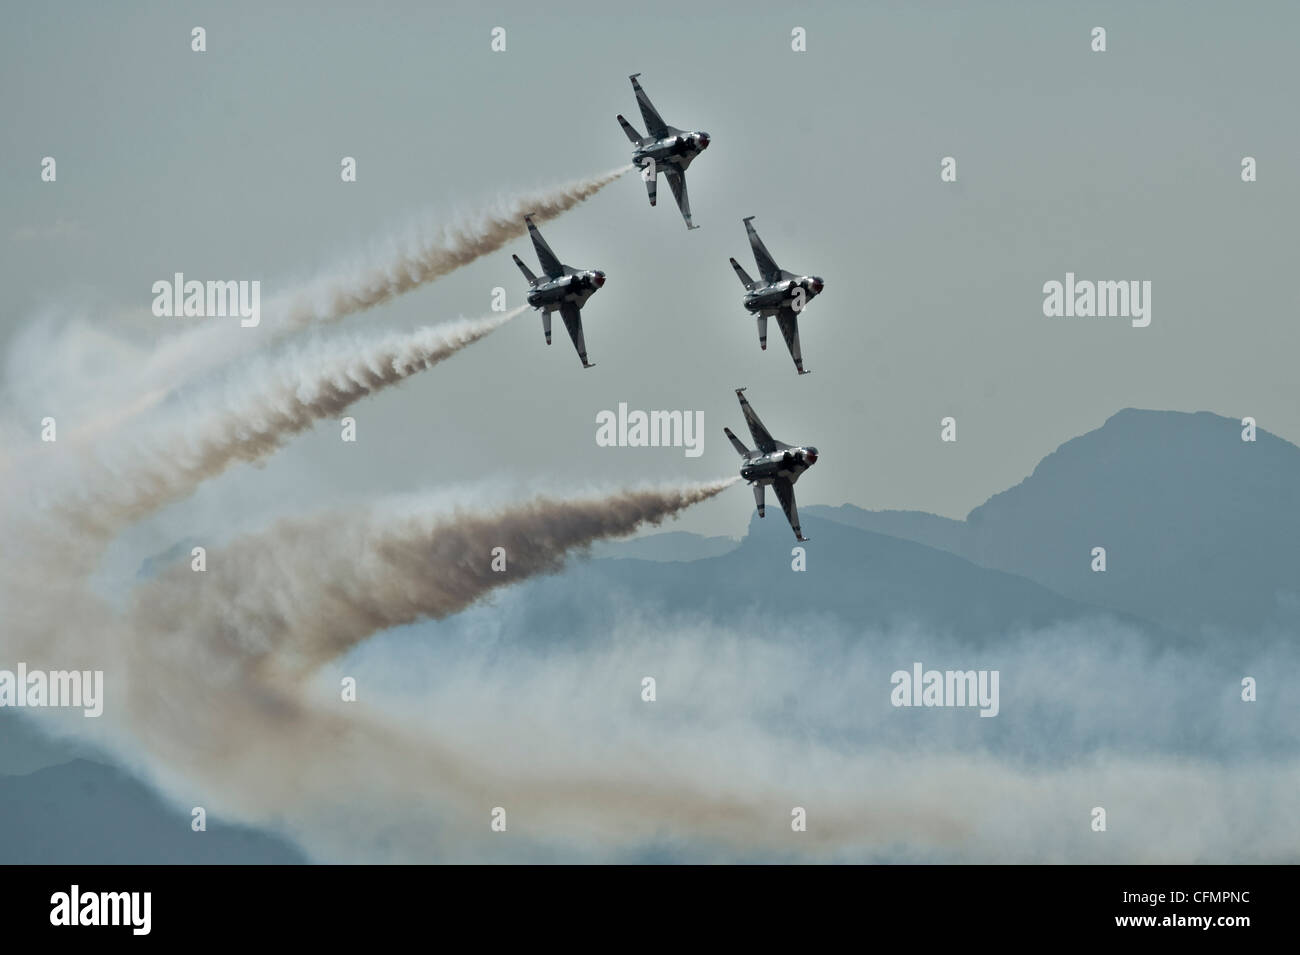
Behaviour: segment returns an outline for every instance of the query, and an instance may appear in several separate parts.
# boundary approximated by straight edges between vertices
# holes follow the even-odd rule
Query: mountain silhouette
[[[207,820],[207,832],[192,832],[190,816],[163,802],[153,790],[119,769],[80,758],[61,765],[48,767],[26,775],[0,776],[0,864],[289,864],[307,862],[297,849],[276,837],[253,829]]]
[[[677,562],[626,558],[575,560],[558,576],[530,579],[466,613],[437,624],[438,630],[487,628],[531,641],[601,641],[613,622],[633,612],[662,622],[663,627],[706,621],[762,620],[764,628],[787,627],[805,631],[820,626],[859,634],[888,630],[906,630],[974,646],[993,645],[1012,633],[1092,616],[1111,616],[1143,628],[1159,641],[1177,638],[1145,621],[1069,598],[1026,578],[978,566],[959,556],[909,541],[810,516],[802,522],[811,542],[803,546],[807,570],[793,570],[795,540],[780,512],[763,519],[752,517],[747,536],[732,551],[716,556]]]
[[[1205,412],[1191,413],[1125,409],[1097,429],[1065,443],[1042,460],[1023,482],[990,498],[959,522],[918,512],[809,507],[804,513],[947,550],[984,567],[1016,574],[1079,601],[1144,617],[1170,628],[1208,632],[1236,639],[1293,628],[1300,619],[1300,448],[1261,429],[1253,442],[1243,441],[1241,421]],[[1092,571],[1094,547],[1106,548],[1106,572]]]

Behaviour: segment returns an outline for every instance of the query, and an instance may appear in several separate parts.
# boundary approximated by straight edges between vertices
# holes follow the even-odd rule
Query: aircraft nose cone
[[[805,457],[807,462],[810,466],[817,462],[819,455],[815,448],[809,448],[806,453]]]
[[[598,288],[603,286],[605,282],[605,275],[603,272],[597,271],[594,277],[595,283]]]
[[[700,148],[704,149],[708,148],[711,139],[707,133],[702,133],[699,138]]]

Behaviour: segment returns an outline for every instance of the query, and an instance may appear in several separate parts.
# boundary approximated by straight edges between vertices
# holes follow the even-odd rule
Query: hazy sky
[[[733,473],[738,461],[720,431],[743,423],[731,389],[740,384],[778,439],[818,445],[824,458],[798,485],[800,504],[852,502],[869,508],[917,508],[956,517],[1026,475],[1043,455],[1126,406],[1255,415],[1261,427],[1300,442],[1293,267],[1300,147],[1294,115],[1296,7],[1292,4],[754,3],[725,16],[704,3],[367,4],[364,9],[283,3],[31,4],[7,10],[0,36],[0,286],[0,344],[40,315],[84,317],[142,341],[177,331],[177,321],[150,316],[151,284],[178,271],[199,279],[262,279],[264,297],[437,211],[470,211],[506,192],[574,179],[629,161],[616,113],[640,122],[626,75],[636,72],[670,125],[710,131],[714,142],[687,174],[699,230],[687,233],[665,187],[655,210],[631,175],[544,229],[562,260],[610,276],[584,311],[593,370],[584,372],[561,329],[549,350],[532,312],[430,372],[357,407],[359,443],[343,444],[332,422],[299,439],[262,469],[237,468],[161,520],[156,543],[255,513],[379,494],[487,481],[547,489]],[[754,270],[740,219],[749,214],[783,268],[825,276],[827,289],[801,319],[807,377],[797,377],[777,334],[762,353],[727,256]],[[348,328],[398,328],[487,312],[495,285],[519,305],[525,288],[508,252],[535,261],[526,241],[346,323]],[[1046,319],[1041,286],[1070,270],[1081,278],[1152,281],[1152,325],[1138,330],[1122,319]],[[706,450],[597,448],[595,414],[622,401],[634,408],[703,410]],[[749,492],[737,488],[689,513],[679,528],[741,535],[753,509]],[[359,182],[340,182],[340,157],[357,157]],[[959,442],[940,443],[939,420],[956,416]],[[940,182],[941,157],[957,157],[958,182]],[[1257,158],[1259,182],[1241,182],[1241,157]],[[207,28],[207,53],[190,52],[191,27]],[[1092,27],[1107,28],[1107,53],[1090,52]],[[45,155],[57,158],[58,182],[40,182]],[[807,29],[807,53],[789,49],[794,26]],[[494,26],[507,29],[507,52],[489,50]]]

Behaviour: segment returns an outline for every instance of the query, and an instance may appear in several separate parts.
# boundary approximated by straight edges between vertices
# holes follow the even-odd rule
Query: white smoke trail
[[[589,198],[632,169],[630,165],[553,188],[510,197],[494,207],[442,227],[433,236],[412,238],[394,247],[380,262],[360,267],[350,274],[329,273],[309,286],[284,294],[280,310],[291,328],[318,322],[331,321],[366,310],[446,275],[490,253],[501,250],[510,240],[527,235],[523,215],[531,213],[536,222],[545,223]]]
[[[305,695],[299,680],[319,664],[338,656],[379,630],[457,612],[499,586],[559,569],[568,553],[600,538],[625,535],[720,493],[737,479],[564,500],[540,498],[495,512],[443,515],[408,509],[285,522],[214,553],[204,575],[180,566],[139,587],[121,629],[130,731],[149,754],[148,765],[164,779],[174,774],[203,787],[207,798],[253,821],[268,822],[291,810],[311,832],[320,832],[340,775],[361,776],[349,797],[400,808],[412,827],[430,826],[440,814],[463,815],[497,792],[528,799],[555,826],[589,828],[591,816],[612,833],[651,835],[654,829],[671,822],[735,845],[761,838],[773,794],[698,791],[688,779],[622,779],[597,772],[573,779],[562,773],[504,773],[443,732],[411,734],[356,707],[343,712]],[[910,821],[927,830],[944,826],[905,806],[858,808],[841,805],[826,812],[845,831],[896,831]],[[492,547],[503,547],[507,569],[493,568]],[[431,793],[441,797],[435,812],[417,808]],[[311,767],[300,764],[304,752],[313,753]]]
[[[277,680],[300,677],[380,631],[425,618],[441,618],[461,611],[491,591],[526,578],[559,570],[569,552],[605,538],[626,536],[645,524],[656,524],[690,506],[713,497],[740,479],[732,478],[707,483],[654,489],[631,489],[605,495],[572,499],[539,498],[490,513],[457,512],[447,517],[420,510],[328,514],[311,519],[281,521],[267,532],[249,535],[211,555],[211,568],[200,579],[185,566],[174,567],[135,591],[130,625],[142,633],[182,633],[186,644],[222,642],[220,653],[274,673]]]
[[[214,553],[203,576],[179,566],[137,589],[123,632],[134,635],[130,724],[153,758],[231,811],[262,824],[292,814],[295,830],[318,847],[334,813],[351,814],[346,802],[332,803],[343,775],[350,779],[348,796],[385,820],[401,818],[403,829],[431,845],[445,822],[483,813],[507,795],[554,839],[602,833],[625,840],[649,840],[666,825],[685,835],[736,847],[777,851],[789,840],[780,824],[797,793],[782,785],[708,786],[648,761],[645,772],[618,772],[580,763],[523,771],[496,766],[456,733],[433,729],[413,734],[361,707],[339,708],[300,687],[302,677],[381,630],[456,613],[493,590],[528,576],[556,571],[568,553],[602,537],[622,536],[715,495],[735,482],[731,480],[566,500],[540,498],[493,513],[443,515],[407,510],[286,521]],[[940,813],[884,798],[866,806],[843,794],[820,811],[822,825],[806,841],[809,852],[826,852],[833,845],[910,833],[919,841],[961,839],[963,827]],[[495,547],[507,565],[493,565]]]
[[[553,187],[511,195],[486,208],[448,223],[421,225],[405,236],[392,236],[377,245],[365,259],[351,263],[336,263],[308,282],[275,295],[265,303],[263,322],[257,329],[241,329],[237,325],[211,326],[162,345],[151,362],[151,380],[169,381],[178,367],[190,373],[264,344],[268,335],[281,336],[316,324],[333,322],[376,306],[429,283],[502,248],[511,240],[527,235],[523,216],[531,212],[538,223],[549,221],[580,204],[632,169],[629,165]]]
[[[79,321],[56,332],[49,321],[36,322],[11,351],[11,400],[34,394],[80,396],[79,406],[64,409],[68,418],[82,421],[60,437],[64,442],[78,444],[102,438],[164,402],[179,380],[191,380],[292,333],[317,325],[331,323],[389,301],[503,248],[510,240],[527,235],[523,215],[531,212],[539,223],[547,222],[585,201],[632,168],[627,166],[555,186],[506,196],[487,207],[445,223],[425,222],[373,244],[371,252],[358,260],[336,262],[311,279],[277,293],[263,302],[261,324],[247,329],[232,319],[200,319],[204,324],[163,339],[147,353],[140,354],[123,343],[110,341],[93,321]],[[17,455],[7,444],[0,449],[0,472],[26,462],[35,451]],[[99,360],[111,348],[113,361]]]
[[[48,446],[49,467],[7,475],[0,507],[0,532],[6,541],[23,543],[0,550],[0,607],[4,607],[4,649],[24,659],[97,659],[101,669],[112,665],[111,639],[86,639],[111,625],[112,615],[86,583],[111,539],[130,524],[184,497],[237,462],[261,460],[319,420],[334,416],[353,403],[427,369],[494,331],[526,309],[520,307],[508,312],[421,328],[412,332],[316,340],[280,356],[258,358],[215,393],[205,389],[161,422],[151,421],[141,438],[108,459],[106,450],[81,453],[58,442]],[[27,594],[42,594],[41,600],[26,599]]]
[[[128,525],[186,495],[237,462],[260,460],[318,421],[337,415],[351,404],[429,368],[479,340],[526,310],[524,306],[479,319],[466,319],[375,338],[355,337],[313,342],[286,355],[254,360],[215,395],[205,392],[170,415],[170,424],[150,430],[146,440],[132,447],[125,463],[107,465],[108,474],[84,486],[81,492],[61,501],[57,509],[71,525],[97,540],[105,540]]]
[[[118,619],[68,572],[71,553],[95,558],[87,539],[107,539],[124,525],[189,492],[236,461],[260,459],[315,422],[448,356],[508,320],[517,312],[347,347],[315,344],[286,361],[261,362],[244,370],[250,391],[230,386],[185,429],[152,428],[119,472],[83,474],[87,489],[33,514],[7,513],[5,529],[24,542],[22,591],[42,594],[44,606],[22,601],[19,590],[6,588],[5,605],[23,607],[18,626],[4,635],[8,648],[57,666],[66,653],[111,672],[122,701],[119,744],[155,780],[202,780],[227,804],[263,821],[281,816],[305,795],[313,799],[305,816],[320,819],[338,775],[365,764],[373,800],[421,803],[426,792],[442,792],[451,803],[472,807],[488,792],[510,787],[550,803],[557,820],[588,810],[606,814],[610,833],[627,830],[629,817],[646,817],[638,830],[647,835],[668,821],[725,832],[737,843],[766,816],[750,794],[703,792],[686,780],[628,782],[598,774],[581,780],[491,772],[441,734],[412,736],[363,714],[343,717],[302,697],[298,679],[374,632],[422,617],[445,617],[506,582],[559,569],[568,551],[605,536],[623,535],[717,493],[733,481],[575,501],[540,500],[494,515],[383,515],[372,525],[304,523],[280,526],[273,538],[218,555],[221,569],[250,558],[239,573],[207,576],[197,594],[186,586],[200,578],[175,574],[141,591],[128,618]],[[520,235],[524,210],[545,222],[626,170],[619,170],[560,197],[533,196],[390,260],[387,266],[322,283],[273,311],[272,333],[340,318],[430,281]],[[147,396],[137,408],[111,409],[102,416],[110,428],[153,407],[160,391],[147,389],[149,374],[176,360],[191,372],[242,351],[209,347],[197,333],[149,364],[133,384]],[[508,570],[499,574],[484,560],[466,559],[489,537],[505,549]],[[311,750],[320,753],[319,772],[283,771]],[[903,824],[910,810],[892,814],[892,824]],[[183,592],[198,600],[182,610]]]
[[[267,341],[269,336],[235,329],[222,341],[189,334],[141,364],[130,385],[137,404],[107,407],[95,428],[115,432],[127,419],[147,422],[142,445],[109,472],[81,461],[71,497],[63,484],[41,497],[1,494],[0,652],[40,667],[102,667],[109,677],[110,708],[99,730],[120,756],[166,789],[253,822],[286,827],[315,850],[344,858],[428,859],[424,847],[482,860],[519,845],[464,835],[472,829],[485,833],[488,808],[506,803],[527,844],[604,852],[649,845],[821,856],[857,846],[927,848],[978,861],[994,858],[1068,860],[1090,836],[1079,821],[1094,800],[1129,807],[1127,827],[1157,834],[1124,842],[1131,858],[1155,862],[1168,844],[1193,862],[1237,844],[1248,859],[1285,858],[1298,845],[1294,826],[1252,832],[1253,816],[1196,843],[1184,834],[1204,830],[1201,787],[1215,804],[1243,803],[1237,768],[1181,760],[1129,759],[1035,773],[982,754],[848,751],[793,741],[761,724],[656,734],[641,709],[635,736],[592,740],[611,710],[596,706],[576,728],[538,719],[533,695],[487,729],[500,707],[501,682],[471,681],[475,706],[443,708],[440,720],[418,727],[305,682],[311,674],[383,629],[455,613],[507,583],[560,569],[567,553],[601,537],[623,535],[716,493],[729,482],[571,501],[542,499],[487,515],[387,509],[282,524],[215,553],[205,575],[180,567],[139,587],[125,616],[95,597],[72,569],[95,561],[98,542],[239,461],[261,459],[319,420],[442,359],[511,318],[509,314],[372,341],[313,343],[285,359],[258,360],[204,405],[161,406],[178,369],[193,374]],[[266,325],[272,336],[367,309],[437,277],[523,233],[522,211],[549,218],[544,202],[519,199],[496,221],[490,215],[357,269],[335,269],[320,281],[272,300]],[[1300,768],[1291,758],[1261,770],[1260,798],[1275,806],[1296,789]],[[811,829],[791,842],[790,807],[810,803]],[[773,673],[759,670],[748,675],[759,698]],[[565,678],[564,666],[548,666],[538,683]],[[696,668],[719,665],[710,642]],[[493,568],[493,548],[503,548],[504,571]]]

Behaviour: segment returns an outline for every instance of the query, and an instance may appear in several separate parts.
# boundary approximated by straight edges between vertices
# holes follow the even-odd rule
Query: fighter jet
[[[630,76],[640,110],[648,129],[649,136],[641,136],[620,113],[617,118],[623,130],[634,146],[632,162],[639,169],[647,187],[650,205],[656,206],[657,175],[660,170],[666,177],[688,229],[699,228],[693,224],[684,172],[696,156],[710,145],[709,133],[698,131],[688,132],[666,125],[637,80],[639,73]]]
[[[736,393],[751,434],[758,450],[749,450],[729,428],[724,428],[725,435],[743,459],[740,475],[752,485],[759,517],[765,516],[765,486],[772,485],[797,539],[801,542],[809,540],[802,535],[797,511],[793,486],[801,474],[817,462],[819,455],[815,446],[794,447],[775,440],[767,430],[743,395],[745,388],[737,388]]]
[[[823,290],[824,282],[821,277],[809,275],[799,276],[779,268],[754,229],[751,216],[743,219],[762,281],[757,283],[747,274],[734,257],[729,261],[746,290],[743,300],[744,307],[757,316],[760,347],[766,349],[768,317],[774,314],[799,375],[808,373],[803,366],[798,327],[798,314],[810,300]]]
[[[580,310],[592,294],[605,284],[605,272],[598,270],[576,270],[560,262],[535,226],[530,215],[526,215],[525,220],[545,277],[538,277],[514,254],[512,258],[530,284],[527,300],[529,305],[542,311],[543,329],[547,345],[551,344],[551,312],[559,310],[584,368],[594,367],[594,363],[588,363]]]

